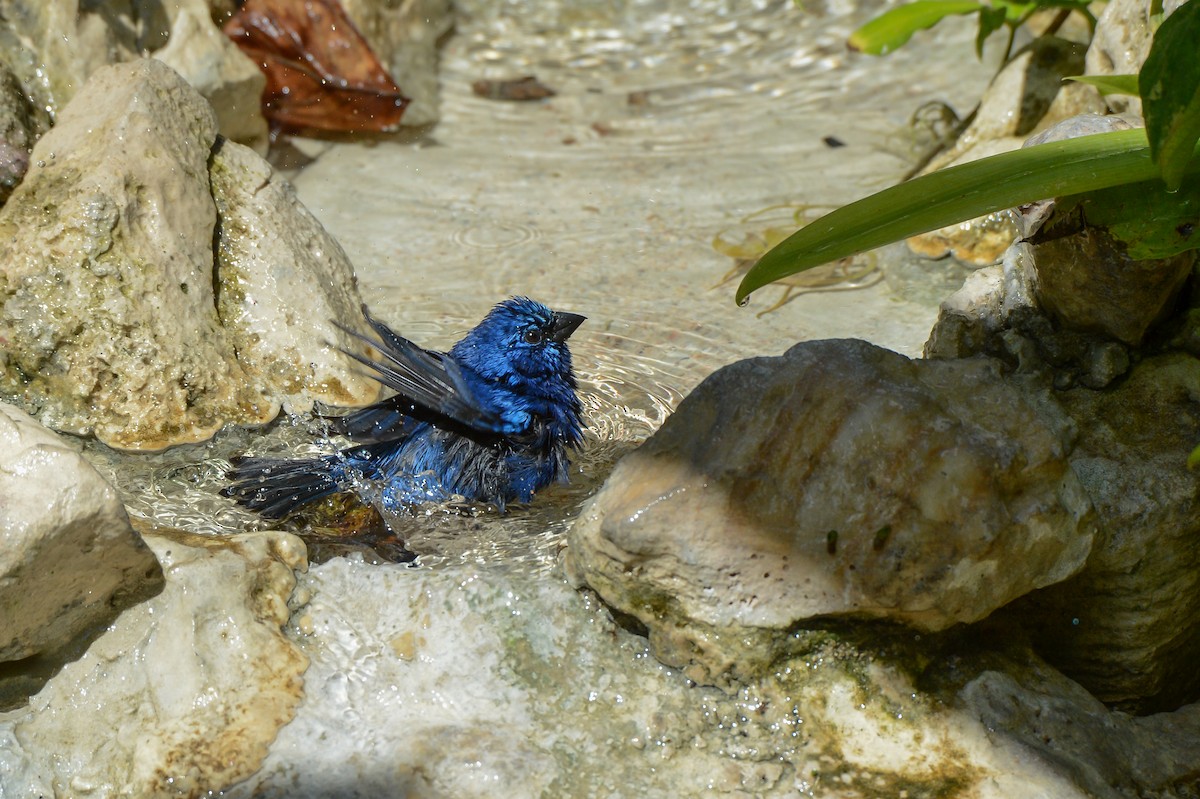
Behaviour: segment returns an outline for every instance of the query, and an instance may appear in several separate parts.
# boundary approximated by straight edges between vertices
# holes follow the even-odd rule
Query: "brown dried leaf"
[[[225,24],[224,33],[265,72],[267,83],[262,100],[263,112],[274,130],[387,131],[397,127],[408,101],[336,0],[248,0]]]

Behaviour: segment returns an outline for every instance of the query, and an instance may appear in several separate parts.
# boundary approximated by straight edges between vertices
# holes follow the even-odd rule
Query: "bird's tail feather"
[[[332,457],[298,460],[286,460],[246,457],[239,457],[232,460],[232,469],[225,475],[232,483],[220,492],[222,496],[231,497],[240,504],[269,519],[281,519],[303,505],[340,490],[339,472],[341,465],[337,458]]]

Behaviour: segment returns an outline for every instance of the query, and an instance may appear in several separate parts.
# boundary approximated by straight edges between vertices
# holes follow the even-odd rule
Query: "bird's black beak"
[[[584,316],[567,312],[554,312],[550,332],[550,337],[557,342],[563,342],[587,319]]]

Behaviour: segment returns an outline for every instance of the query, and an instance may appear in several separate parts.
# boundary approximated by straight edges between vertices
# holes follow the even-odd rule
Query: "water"
[[[911,355],[918,354],[942,299],[964,276],[942,264],[919,264],[893,250],[826,290],[801,293],[768,313],[785,289],[764,288],[744,310],[734,305],[729,235],[752,232],[760,211],[788,204],[831,206],[899,180],[919,154],[906,120],[924,102],[941,99],[966,113],[991,73],[973,59],[970,23],[955,19],[884,61],[846,52],[844,37],[881,5],[789,0],[461,1],[457,31],[442,51],[442,124],[369,144],[295,143],[313,161],[292,175],[301,199],[344,245],[373,314],[423,346],[445,350],[498,300],[519,293],[589,317],[571,340],[589,430],[568,485],[549,489],[528,508],[458,512],[436,507],[393,522],[418,557],[417,568],[372,564],[372,551],[329,560],[301,577],[300,590],[312,598],[287,629],[311,660],[299,716],[282,730],[259,774],[230,795],[292,796],[298,786],[328,785],[336,795],[380,795],[412,784],[432,795],[706,796],[718,791],[814,796],[814,773],[838,774],[837,752],[815,724],[833,690],[807,676],[803,696],[729,695],[695,686],[650,658],[645,639],[618,628],[594,599],[566,587],[557,563],[570,522],[621,457],[654,431],[697,383],[724,363],[778,352],[803,339],[858,336]],[[268,525],[217,495],[231,457],[246,451],[285,457],[327,452],[336,446],[312,417],[282,418],[263,430],[226,430],[211,442],[151,455],[122,455],[89,443],[86,455],[118,485],[131,514],[203,534],[231,534]],[[504,103],[474,96],[472,82],[532,74],[558,94],[535,104]]]
[[[497,569],[551,570],[569,521],[619,458],[658,427],[686,393],[717,367],[743,357],[779,353],[800,339],[854,335],[911,354],[918,353],[942,297],[962,282],[961,271],[897,257],[831,286],[839,291],[804,293],[772,311],[786,288],[763,288],[745,310],[734,306],[724,237],[754,226],[762,210],[785,204],[837,205],[900,178],[916,155],[906,119],[925,100],[944,100],[966,112],[990,71],[969,57],[969,28],[943,24],[939,46],[908,48],[883,61],[846,52],[844,37],[879,5],[781,0],[630,0],[616,2],[460,2],[458,29],[443,51],[443,122],[432,129],[361,145],[297,142],[316,160],[293,176],[301,198],[342,243],[356,266],[362,292],[376,315],[424,346],[445,349],[505,295],[526,294],[590,318],[571,341],[590,430],[568,487],[552,489],[531,507],[506,514],[425,512],[398,522],[424,563],[488,563]],[[223,534],[264,527],[263,521],[217,496],[229,458],[244,451],[285,456],[331,451],[335,447],[313,419],[282,419],[263,431],[227,430],[210,443],[148,456],[122,456],[91,444],[88,456],[118,484],[131,513],[192,531]],[[537,103],[498,102],[473,95],[473,81],[533,74],[558,94]]]

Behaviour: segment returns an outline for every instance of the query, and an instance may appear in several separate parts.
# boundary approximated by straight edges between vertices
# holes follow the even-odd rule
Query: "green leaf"
[[[976,57],[982,58],[984,43],[989,36],[1004,25],[1006,18],[1005,9],[992,7],[984,7],[979,10],[979,24],[975,42]]]
[[[742,280],[735,295],[741,304],[751,292],[783,277],[904,238],[1028,202],[1150,180],[1157,177],[1144,130],[1132,129],[1056,141],[993,156],[932,173],[884,190],[834,211],[807,225],[767,252]],[[1200,170],[1200,157],[1191,166]]]
[[[1107,229],[1113,237],[1125,244],[1129,257],[1140,260],[1168,258],[1188,250],[1200,247],[1200,181],[1190,181],[1176,192],[1167,191],[1161,180],[1156,179],[1142,183],[1127,184],[1060,199],[1056,214],[1060,209],[1066,214],[1076,206],[1080,207],[1088,225]]]
[[[1139,96],[1138,75],[1095,75],[1093,76],[1068,76],[1063,79],[1095,86],[1103,96],[1113,94]]]
[[[1189,469],[1194,470],[1200,468],[1200,446],[1197,446],[1190,454],[1187,460],[1187,465]]]
[[[992,3],[995,8],[1003,10],[1005,14],[1005,21],[1009,24],[1015,26],[1022,24],[1033,12],[1037,10],[1039,3],[1035,2],[1015,2],[1012,0],[992,0]]]
[[[873,19],[852,33],[847,42],[850,49],[873,55],[883,55],[893,51],[905,43],[919,30],[930,28],[946,16],[974,13],[985,6],[976,0],[918,0],[892,9]]]
[[[1178,7],[1159,27],[1139,76],[1144,115],[1152,155],[1169,189],[1178,189],[1200,133],[1200,2],[1188,2]]]

